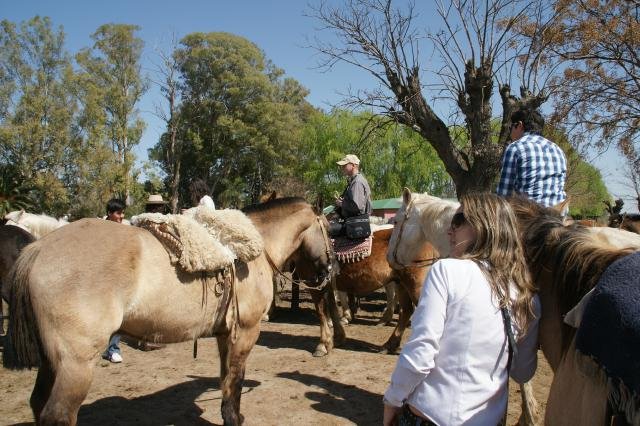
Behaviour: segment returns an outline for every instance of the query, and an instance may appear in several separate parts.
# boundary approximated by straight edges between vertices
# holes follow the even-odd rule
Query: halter
[[[335,279],[335,273],[333,270],[332,264],[334,261],[333,251],[331,246],[326,228],[322,221],[320,216],[316,216],[316,219],[321,229],[323,237],[323,241],[325,246],[325,253],[329,262],[327,275],[319,285],[315,286],[311,286],[304,280],[295,280],[287,276],[278,268],[266,249],[264,250],[265,256],[274,273],[292,284],[296,284],[308,289],[311,289],[321,291],[330,283]]]
[[[399,261],[397,257],[397,253],[398,249],[406,222],[409,217],[409,212],[412,207],[416,204],[414,199],[412,199],[407,206],[405,210],[405,214],[401,222],[398,235],[395,246],[393,252],[393,259],[395,263],[405,269],[412,267],[418,268],[430,266],[441,258],[438,257],[431,257],[431,258],[415,260],[408,264],[404,264]],[[425,203],[426,201],[421,202]]]

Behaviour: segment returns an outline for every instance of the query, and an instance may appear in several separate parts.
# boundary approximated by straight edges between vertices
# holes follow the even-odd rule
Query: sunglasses
[[[454,230],[466,223],[466,219],[463,212],[459,212],[454,214],[451,220],[451,228]]]

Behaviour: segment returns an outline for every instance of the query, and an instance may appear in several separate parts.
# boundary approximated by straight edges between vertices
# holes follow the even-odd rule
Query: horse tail
[[[29,283],[31,267],[41,248],[36,242],[24,248],[9,274],[7,282],[9,286],[9,327],[5,342],[3,357],[3,367],[15,370],[39,367],[41,363],[42,345],[38,325],[33,308]]]

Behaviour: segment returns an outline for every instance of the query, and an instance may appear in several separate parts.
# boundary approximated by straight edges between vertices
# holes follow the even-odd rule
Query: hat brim
[[[145,205],[163,205],[168,204],[168,201],[149,201],[145,203],[147,204]]]
[[[344,160],[340,160],[335,163],[341,166],[343,166],[350,163],[349,161]]]

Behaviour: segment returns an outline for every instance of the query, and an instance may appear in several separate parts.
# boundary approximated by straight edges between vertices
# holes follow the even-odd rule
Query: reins
[[[289,283],[298,285],[304,288],[321,291],[330,283],[331,283],[335,275],[332,268],[331,264],[333,261],[333,252],[329,240],[328,233],[319,215],[316,219],[322,231],[323,237],[323,241],[325,245],[325,253],[330,262],[329,267],[329,273],[318,286],[309,285],[305,280],[294,279],[289,277],[278,268],[266,249],[264,251],[265,256],[274,273]]]
[[[431,257],[431,258],[415,260],[408,264],[404,264],[399,261],[397,257],[397,253],[406,222],[409,217],[409,210],[413,207],[415,203],[415,199],[412,199],[407,206],[405,210],[405,214],[401,222],[396,243],[394,247],[393,254],[393,258],[396,265],[400,265],[403,269],[412,268],[418,268],[430,266],[440,259],[439,257]],[[426,204],[426,201],[421,202]]]

